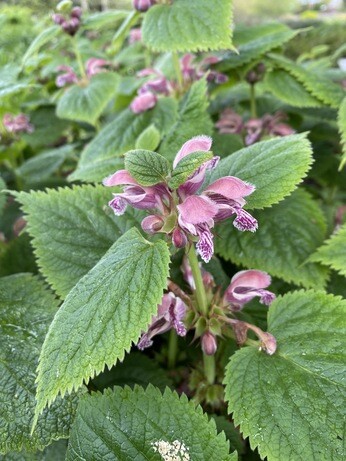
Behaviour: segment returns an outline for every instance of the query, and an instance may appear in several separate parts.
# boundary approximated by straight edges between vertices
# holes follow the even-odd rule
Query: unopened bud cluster
[[[81,22],[82,10],[80,7],[73,7],[69,13],[70,14],[65,14],[57,13],[52,16],[54,23],[60,26],[63,30],[63,31],[72,36],[74,36],[78,30],[80,26]]]
[[[156,0],[133,0],[133,6],[137,11],[141,12],[145,12],[152,6],[156,3]]]

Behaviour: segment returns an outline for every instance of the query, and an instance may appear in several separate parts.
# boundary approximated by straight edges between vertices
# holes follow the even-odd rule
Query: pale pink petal
[[[209,151],[211,147],[212,143],[212,138],[208,136],[204,135],[200,135],[195,137],[184,143],[184,144],[176,156],[173,163],[173,167],[175,168],[181,159],[190,154],[197,151]]]
[[[233,289],[237,287],[237,286],[259,288],[266,288],[270,285],[271,281],[270,275],[263,271],[257,270],[245,270],[237,272],[232,278],[230,288]]]
[[[244,197],[249,195],[254,192],[255,186],[240,179],[236,177],[230,176],[226,176],[217,180],[211,184],[205,189],[203,193],[208,195],[209,193],[222,195],[224,197],[231,200],[237,200]]]
[[[183,203],[177,206],[179,213],[179,217],[185,222],[192,224],[198,224],[206,222],[213,218],[218,213],[218,208],[216,204],[211,200],[207,197],[193,195],[186,198]]]
[[[155,106],[157,102],[157,96],[150,92],[146,92],[146,93],[141,94],[134,99],[130,105],[131,111],[137,114],[144,112],[154,107],[156,107]]]
[[[103,185],[106,186],[111,187],[121,185],[138,185],[138,182],[129,174],[127,170],[118,170],[118,171],[104,179],[103,181]]]

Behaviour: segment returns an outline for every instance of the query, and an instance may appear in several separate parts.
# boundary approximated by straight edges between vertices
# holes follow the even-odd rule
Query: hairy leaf
[[[117,238],[136,224],[136,213],[131,210],[126,212],[124,216],[115,218],[112,214],[105,212],[104,208],[112,197],[110,189],[100,186],[96,187],[86,186],[54,190],[33,192],[29,194],[21,192],[17,196],[17,200],[21,203],[28,222],[27,230],[33,238],[33,244],[38,264],[43,275],[52,286],[59,296],[65,297],[78,281],[83,276],[97,263]]]
[[[306,134],[298,134],[260,142],[240,150],[224,159],[221,160],[218,166],[213,172],[210,178],[210,182],[225,176],[229,175],[238,177],[255,185],[256,189],[254,193],[246,199],[248,203],[247,208],[264,208],[279,202],[293,191],[306,175],[312,162],[312,151],[310,143],[306,138]]]
[[[82,153],[77,170],[68,178],[71,180],[80,180],[92,182],[97,182],[102,180],[106,176],[121,168],[122,159],[118,158],[129,150],[135,148],[137,139],[144,130],[153,123],[162,134],[167,132],[175,122],[177,117],[177,104],[175,100],[171,98],[161,98],[158,102],[155,108],[141,114],[134,114],[129,108],[121,113],[118,117],[103,128],[99,133],[86,147]]]
[[[0,461],[65,461],[66,454],[67,448],[67,444],[66,440],[60,440],[53,443],[44,449],[44,451],[39,451],[34,453],[25,451],[21,452],[12,452],[0,457]]]
[[[208,135],[212,135],[212,123],[207,112],[208,105],[207,90],[207,85],[205,79],[201,79],[193,84],[188,92],[180,104],[178,120],[171,126],[170,130],[160,147],[160,153],[172,161],[176,154],[184,143],[193,137],[201,134]]]
[[[125,154],[125,168],[130,172],[131,176],[137,180],[140,185],[147,186],[151,186],[165,181],[171,170],[168,160],[159,154],[148,150],[132,150]]]
[[[284,70],[276,69],[277,70],[272,70],[265,75],[265,79],[264,81],[266,89],[279,99],[284,102],[292,106],[299,107],[320,107],[324,105],[308,91],[306,89],[303,84],[299,82],[296,78]]]
[[[324,245],[317,249],[316,253],[315,253],[308,259],[311,261],[320,262],[325,265],[329,266],[341,274],[346,276],[346,224],[344,224],[336,233],[332,235],[330,239],[326,241]]]
[[[155,126],[154,124],[151,124],[141,133],[136,141],[135,145],[136,149],[143,149],[155,151],[159,145],[161,140],[161,135],[159,131]]]
[[[33,41],[30,45],[24,56],[23,57],[22,62],[23,66],[28,60],[30,58],[35,54],[37,53],[39,49],[51,40],[56,37],[61,30],[60,26],[54,25],[52,26],[44,29]]]
[[[262,459],[267,456],[268,461],[287,460],[303,461],[316,459],[323,461],[341,461],[345,455],[343,439],[345,435],[346,400],[345,377],[346,343],[344,334],[346,326],[346,301],[334,296],[311,291],[298,291],[279,298],[270,306],[268,318],[268,329],[277,339],[278,349],[274,355],[270,356],[252,347],[244,348],[233,355],[227,368],[224,382],[226,386],[226,398],[229,402],[229,412],[233,412],[234,424],[239,425],[244,437],[249,437],[251,448],[257,447]]]
[[[123,358],[133,343],[137,342],[142,331],[146,329],[152,317],[157,311],[157,306],[161,300],[169,272],[169,249],[162,239],[153,244],[145,240],[137,230],[133,228],[124,234],[108,251],[105,255],[77,284],[71,291],[53,320],[43,345],[38,368],[38,377],[36,418],[45,407],[53,402],[59,394],[64,395],[81,386],[84,381],[103,371],[106,365],[110,367]]]
[[[0,383],[2,395],[0,401],[0,453],[6,453],[10,451],[35,451],[43,448],[55,439],[68,437],[69,426],[73,418],[77,402],[76,396],[63,400],[59,398],[49,410],[45,410],[38,420],[37,426],[31,437],[30,430],[35,407],[35,372],[42,343],[49,325],[57,309],[58,303],[53,294],[35,277],[29,274],[21,274],[0,278],[0,308],[1,312],[0,329]]]
[[[216,238],[216,250],[222,257],[250,269],[260,269],[266,271],[273,276],[279,277],[287,282],[306,287],[323,287],[326,282],[327,271],[317,263],[306,262],[310,256],[323,241],[326,228],[323,215],[318,206],[304,190],[297,190],[291,196],[274,207],[253,214],[258,219],[259,227],[256,233],[240,232],[227,220],[218,228],[217,232],[220,238]]]
[[[107,72],[94,75],[87,84],[86,86],[80,85],[74,85],[65,92],[58,102],[57,107],[57,116],[64,119],[87,122],[94,125],[107,105],[114,96],[117,90],[119,79],[115,73]]]
[[[182,184],[201,166],[207,161],[213,157],[213,153],[205,151],[197,151],[187,156],[182,158],[172,172],[172,176],[169,182],[169,186],[173,189],[176,189]]]
[[[125,19],[128,15],[128,11],[122,10],[107,10],[97,13],[91,14],[85,17],[83,16],[82,28],[94,30],[106,27],[113,29],[117,22]]]
[[[149,11],[145,14],[142,28],[143,34],[143,41],[147,46],[156,51],[201,51],[233,48],[231,39],[232,31],[232,0],[215,0],[211,2],[208,0],[199,0],[197,3],[190,0],[175,0],[171,5],[158,5],[151,7]]]
[[[208,461],[230,461],[229,445],[223,432],[218,435],[214,421],[209,421],[206,414],[183,394],[181,397],[167,388],[163,394],[151,385],[145,390],[137,386],[133,389],[116,387],[112,390],[106,390],[104,394],[97,393],[84,398],[81,402],[72,432],[68,448],[67,461],[82,459],[92,461],[105,459],[127,461],[133,460],[156,459],[168,460],[172,459]],[[175,442],[180,449],[171,453],[172,457],[162,455],[157,448],[160,442],[162,447],[173,448]],[[84,444],[78,443],[83,438]]]
[[[341,142],[343,155],[341,161],[339,169],[341,170],[344,166],[346,163],[346,96],[343,100],[339,109],[338,118],[338,124],[339,130],[341,137]]]

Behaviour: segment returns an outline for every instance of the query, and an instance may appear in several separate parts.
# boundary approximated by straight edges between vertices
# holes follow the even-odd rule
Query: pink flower
[[[78,82],[78,78],[76,74],[73,69],[69,66],[65,65],[62,65],[57,68],[58,72],[64,71],[64,73],[57,76],[56,81],[56,86],[60,88],[68,84],[76,83]]]
[[[214,82],[218,84],[224,83],[228,80],[228,76],[224,74],[218,72],[214,70],[208,70],[209,66],[219,62],[221,59],[215,56],[210,56],[205,58],[201,61],[199,63],[195,63],[196,56],[190,53],[188,53],[181,58],[180,63],[182,73],[184,81],[194,81],[200,79],[206,75],[209,82]]]
[[[187,307],[181,298],[177,297],[171,292],[163,295],[162,302],[158,307],[158,311],[157,315],[153,317],[147,332],[142,335],[137,345],[140,350],[150,347],[153,343],[152,338],[157,335],[164,333],[173,328],[174,328],[179,336],[185,336],[187,332],[183,321],[186,313]]]
[[[9,133],[31,133],[35,130],[33,125],[29,123],[29,118],[24,114],[20,114],[16,116],[12,115],[13,114],[6,113],[3,117],[3,124],[6,129]]]
[[[108,64],[110,63],[103,59],[95,58],[90,58],[86,63],[86,72],[88,77],[90,77],[97,74],[105,71],[104,67],[110,65]]]
[[[130,30],[129,39],[129,43],[132,44],[136,42],[140,42],[142,39],[142,33],[141,28],[137,27]]]
[[[224,296],[225,303],[230,305],[231,310],[236,311],[241,310],[245,304],[249,302],[256,297],[260,297],[260,302],[267,305],[271,304],[275,298],[275,294],[269,291],[265,290],[271,283],[271,278],[267,273],[257,270],[245,270],[239,272],[233,276],[230,284],[226,290]]]
[[[242,132],[243,128],[243,121],[242,117],[230,108],[226,108],[221,114],[219,121],[214,125],[219,129],[219,133],[224,134],[238,134]]]
[[[138,114],[146,111],[155,107],[156,103],[157,103],[157,99],[156,95],[151,92],[148,91],[148,92],[138,95],[132,102],[130,106],[131,110],[136,114]]]
[[[124,192],[113,194],[114,198],[109,203],[109,205],[113,210],[116,215],[123,215],[128,204],[137,209],[153,209],[157,208],[163,212],[164,208],[163,200],[169,195],[167,188],[163,185],[157,185],[149,187],[143,187],[125,170],[120,170],[103,180],[103,185],[111,187],[120,185],[124,187]]]

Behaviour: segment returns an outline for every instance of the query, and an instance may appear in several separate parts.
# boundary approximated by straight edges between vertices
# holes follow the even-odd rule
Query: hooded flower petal
[[[224,296],[224,300],[231,305],[234,310],[240,310],[243,306],[245,304],[252,300],[254,297],[259,296],[261,303],[269,305],[275,298],[275,294],[263,289],[269,286],[271,282],[271,278],[267,273],[257,270],[244,270],[246,271],[241,271],[234,275],[229,286],[226,290]]]
[[[110,187],[122,185],[139,185],[137,181],[129,174],[127,170],[118,170],[118,171],[104,179],[103,181],[103,185]]]
[[[199,151],[209,151],[211,147],[212,143],[212,138],[205,135],[200,135],[202,136],[197,136],[184,143],[184,144],[177,154],[173,162],[174,169],[182,158],[194,152]]]
[[[90,58],[86,63],[86,72],[89,78],[90,77],[106,70],[103,68],[109,64],[106,60],[97,58]]]
[[[238,200],[253,193],[255,189],[255,186],[240,179],[236,177],[230,176],[220,178],[211,184],[205,189],[203,193],[212,197],[215,194],[220,195],[225,198],[236,201],[243,204],[242,200]]]
[[[179,223],[182,227],[188,229],[192,234],[196,235],[195,225],[204,223],[208,222],[213,225],[212,219],[217,215],[218,209],[217,205],[211,200],[207,197],[194,195],[186,198],[183,203],[177,206],[179,213],[178,219]]]
[[[157,99],[156,95],[149,91],[144,93],[137,96],[132,102],[130,106],[130,107],[132,111],[133,112],[137,114],[144,112],[154,107],[155,107],[156,103],[157,103]]]

